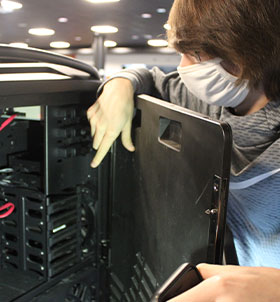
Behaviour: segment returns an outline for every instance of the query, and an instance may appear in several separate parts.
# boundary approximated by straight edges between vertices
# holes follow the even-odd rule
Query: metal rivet
[[[205,214],[210,215],[210,214],[213,215],[217,213],[218,213],[218,209],[210,209],[212,210],[208,209],[205,211]]]
[[[218,211],[218,209],[211,209],[210,213],[212,214],[216,214]]]

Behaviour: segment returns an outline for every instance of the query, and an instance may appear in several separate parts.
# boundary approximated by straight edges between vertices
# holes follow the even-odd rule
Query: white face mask
[[[236,83],[237,78],[226,71],[219,63],[223,60],[219,58],[210,60],[187,66],[177,68],[179,75],[186,86],[196,97],[209,104],[228,107],[236,107],[245,99],[249,92],[248,81],[244,80],[240,85],[236,86],[235,81]]]

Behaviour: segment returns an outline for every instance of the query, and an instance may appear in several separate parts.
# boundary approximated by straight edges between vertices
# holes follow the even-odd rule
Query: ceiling
[[[118,27],[119,31],[113,34],[106,34],[105,39],[116,41],[120,47],[146,47],[148,39],[164,38],[165,31],[163,27],[167,20],[168,16],[168,12],[174,0],[123,0],[113,3],[94,4],[84,0],[13,0],[22,3],[22,8],[9,13],[4,13],[0,11],[0,43],[23,42],[28,43],[28,46],[45,49],[50,49],[49,42],[56,41],[66,41],[70,43],[72,48],[83,48],[90,47],[93,41],[94,35],[90,28],[94,25],[112,25]],[[41,37],[30,35],[27,29],[36,27],[47,27],[55,30],[54,36]],[[148,13],[153,16],[147,19],[140,17],[144,13]],[[67,18],[69,22],[61,23],[57,20],[62,17]],[[165,13],[156,12],[158,8],[162,8],[167,9]]]

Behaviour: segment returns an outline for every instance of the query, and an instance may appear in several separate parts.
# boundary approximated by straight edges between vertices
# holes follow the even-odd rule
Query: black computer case
[[[222,263],[231,149],[231,134],[229,125],[148,96],[138,96],[132,131],[136,151],[131,153],[124,149],[118,140],[97,170],[90,168],[90,162],[94,154],[86,110],[96,99],[96,93],[101,81],[97,71],[92,67],[71,58],[33,49],[20,49],[3,45],[0,48],[0,74],[52,73],[59,79],[37,80],[18,80],[0,81],[0,99],[1,123],[16,113],[16,118],[0,132],[0,206],[11,201],[15,206],[14,213],[0,220],[0,302],[19,301],[64,301],[99,302],[116,301],[149,301],[157,287],[183,262],[197,262]],[[29,119],[22,106],[40,106],[40,117]],[[57,66],[79,71],[78,75],[69,74]]]

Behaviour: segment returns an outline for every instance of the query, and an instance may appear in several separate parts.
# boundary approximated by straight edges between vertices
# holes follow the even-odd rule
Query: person
[[[227,221],[233,235],[239,266],[200,264],[198,268],[204,279],[200,284],[170,301],[175,302],[231,302],[236,301],[241,302],[280,301],[280,138],[280,0],[175,0],[171,9],[168,22],[171,28],[167,33],[169,44],[177,50],[182,56],[178,71],[167,74],[162,73],[157,67],[150,70],[143,69],[125,70],[112,77],[101,87],[99,98],[87,111],[93,138],[93,148],[97,150],[91,165],[95,168],[99,165],[115,139],[121,134],[122,143],[127,150],[135,151],[130,135],[134,104],[134,95],[142,93],[148,94],[229,123],[232,129],[233,140],[230,187],[227,217]]]

